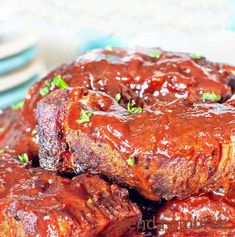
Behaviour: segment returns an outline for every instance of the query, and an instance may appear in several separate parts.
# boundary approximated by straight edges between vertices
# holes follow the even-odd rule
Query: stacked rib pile
[[[33,167],[21,168],[22,172],[37,173],[55,172],[68,178],[77,176],[71,180],[65,180],[53,174],[56,180],[54,185],[48,184],[49,200],[53,200],[50,194],[64,204],[70,195],[74,202],[92,200],[92,204],[100,206],[99,198],[92,196],[93,192],[102,193],[105,185],[112,190],[113,186],[105,183],[93,187],[96,190],[84,196],[78,188],[84,186],[83,182],[103,182],[97,175],[126,188],[138,191],[140,200],[132,199],[137,202],[143,212],[146,223],[153,221],[154,228],[139,226],[140,216],[137,207],[121,194],[117,194],[121,199],[115,199],[111,193],[107,198],[110,203],[115,200],[118,211],[110,210],[111,204],[104,206],[104,213],[109,212],[107,223],[101,225],[102,219],[89,219],[91,225],[106,227],[90,235],[115,236],[137,236],[137,231],[159,236],[217,236],[234,235],[235,217],[233,183],[235,172],[235,110],[233,96],[235,79],[233,75],[234,67],[210,62],[200,55],[175,54],[157,49],[147,49],[129,50],[110,47],[106,49],[91,52],[79,58],[73,63],[61,66],[32,87],[24,103],[15,110],[6,109],[0,117],[0,146],[4,153],[19,157],[21,162],[31,159]],[[76,220],[72,226],[76,226],[77,222],[82,225],[87,222],[81,211],[73,207],[69,212]],[[43,199],[38,208],[34,205],[28,209],[34,216],[34,227],[40,223],[40,217],[36,214],[42,207]],[[112,235],[109,222],[123,223],[123,219],[132,221],[120,225],[122,230]],[[142,205],[144,199],[149,206],[157,206],[153,216],[147,215],[148,210]],[[22,198],[15,187],[9,194],[6,190],[6,197],[17,194],[16,203]],[[22,235],[30,234],[27,225],[21,224]],[[82,226],[79,235],[67,234],[63,236],[88,236]],[[27,180],[40,180],[36,174],[30,176]],[[17,227],[17,218],[9,229]],[[3,219],[8,223],[8,216],[4,214]],[[43,228],[51,228],[50,221]],[[40,235],[40,227],[33,230]],[[63,190],[64,196],[54,189]],[[12,206],[4,201],[2,206]],[[60,213],[68,213],[65,207]],[[40,164],[41,168],[32,168]],[[167,202],[159,207],[163,200]],[[35,193],[35,200],[40,199]],[[64,181],[68,187],[65,191]],[[65,219],[66,224],[71,223]],[[119,189],[115,184],[115,189]]]

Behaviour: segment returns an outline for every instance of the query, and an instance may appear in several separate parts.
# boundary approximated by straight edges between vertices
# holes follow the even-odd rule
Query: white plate
[[[31,47],[36,44],[36,38],[32,36],[28,35],[18,35],[14,37],[10,36],[11,35],[0,34],[0,60],[11,56],[21,52]]]
[[[4,76],[0,76],[0,92],[2,92],[15,87],[28,81],[34,76],[37,75],[44,73],[45,70],[42,62],[37,60],[35,61],[34,61],[28,65],[22,68]]]

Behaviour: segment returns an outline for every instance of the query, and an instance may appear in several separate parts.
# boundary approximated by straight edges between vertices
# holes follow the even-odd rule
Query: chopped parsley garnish
[[[202,98],[203,101],[207,101],[205,100],[210,101],[217,101],[221,100],[221,96],[213,92],[212,93],[206,92],[207,93],[203,93]]]
[[[79,118],[76,122],[79,124],[86,123],[90,121],[90,118],[93,114],[93,112],[81,110],[80,119]]]
[[[200,59],[204,57],[201,55],[199,55],[192,53],[191,56],[192,59]]]
[[[153,58],[159,57],[161,55],[161,51],[157,50],[153,50],[155,51],[150,52],[148,55]]]
[[[57,75],[57,77],[56,75],[52,81],[47,80],[45,81],[45,85],[44,87],[40,89],[40,94],[44,97],[49,94],[51,89],[56,86],[56,87],[61,88],[66,88],[70,86],[63,80],[61,75]]]
[[[46,86],[50,88],[52,83],[51,81],[47,80],[46,79],[45,84]]]
[[[45,82],[45,87],[41,88],[40,90],[40,94],[44,97],[49,94],[51,85],[51,81],[47,80]]]
[[[60,88],[66,88],[70,86],[62,79],[61,75],[56,75],[58,76],[54,77],[53,81],[54,85]]]
[[[134,166],[135,162],[135,160],[134,156],[130,156],[126,161],[129,166]]]
[[[18,155],[18,157],[19,161],[23,163],[27,163],[28,161],[28,155],[25,153],[21,155]]]
[[[49,87],[46,86],[46,87],[41,88],[40,90],[40,94],[44,97],[49,94],[50,90]]]
[[[127,109],[129,114],[141,113],[143,110],[141,107],[137,107],[133,106],[135,105],[135,102],[131,102],[129,101],[127,105]]]
[[[118,92],[115,96],[116,103],[117,101],[118,103],[121,99],[121,94],[119,93]]]
[[[22,102],[19,102],[15,104],[14,104],[11,106],[12,110],[18,110],[22,109],[24,105],[24,101],[20,101]]]

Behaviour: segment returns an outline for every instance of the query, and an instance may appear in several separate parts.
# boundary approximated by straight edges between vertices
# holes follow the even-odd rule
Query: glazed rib
[[[175,236],[184,237],[189,237],[203,236],[208,237],[217,236],[215,237],[234,236],[235,234],[235,186],[233,185],[231,189],[227,191],[221,189],[213,193],[198,196],[194,196],[184,200],[175,200],[167,202],[165,206],[158,211],[154,219],[155,227],[155,232],[156,236],[171,237]]]
[[[122,189],[115,185],[109,185],[98,176],[82,175],[71,180],[54,175],[37,168],[28,168],[21,164],[16,160],[7,155],[0,155],[0,236],[11,237],[20,236],[24,237],[37,236],[41,237],[50,236],[75,236],[93,237],[96,236],[121,236],[129,230],[129,225],[135,225],[141,218],[140,212],[136,205],[129,201],[127,195],[127,190]]]
[[[29,92],[29,97],[26,101],[25,108],[34,109],[41,98],[40,89],[45,86],[45,80],[51,81],[56,75],[61,75],[70,87],[82,86],[94,90],[102,91],[113,97],[118,93],[122,94],[121,102],[125,105],[128,101],[133,100],[139,105],[153,104],[157,99],[163,101],[172,101],[178,98],[187,98],[192,102],[202,102],[202,96],[203,92],[213,92],[221,96],[221,100],[223,101],[230,97],[234,88],[235,77],[233,73],[235,71],[235,67],[224,64],[210,62],[203,57],[195,58],[193,55],[185,53],[176,53],[162,50],[159,48],[139,48],[135,49],[121,48],[112,48],[112,50],[102,49],[93,50],[79,57],[72,63],[62,65],[50,73],[33,87]],[[155,57],[151,56],[153,51],[157,51],[161,54]]]
[[[35,126],[34,122],[32,123],[28,122],[22,114],[22,111],[16,110],[18,111],[15,111],[10,108],[8,108],[1,112],[0,110],[0,150],[7,150],[7,152],[13,154],[11,155],[16,155],[20,154],[27,153],[29,157],[34,156],[36,155],[38,151],[38,147],[36,141],[35,135],[33,131]]]
[[[202,57],[195,57],[194,55],[168,52],[157,48],[146,49],[142,48],[134,49],[111,48],[95,50],[79,57],[76,61],[69,64],[63,65],[50,73],[31,88],[25,100],[25,104],[23,109],[19,111],[12,122],[14,125],[9,128],[4,121],[9,119],[6,110],[0,117],[0,128],[5,128],[5,135],[0,137],[0,149],[6,149],[15,150],[17,154],[28,153],[29,156],[37,156],[37,146],[34,140],[34,135],[30,134],[34,131],[36,125],[35,114],[34,112],[38,102],[42,97],[39,90],[45,87],[47,81],[52,81],[55,76],[61,75],[66,83],[72,87],[79,86],[83,86],[89,89],[103,91],[113,97],[118,93],[122,94],[121,101],[121,105],[125,107],[128,101],[132,100],[141,106],[155,103],[156,99],[171,102],[178,98],[186,98],[191,102],[202,102],[202,94],[205,92],[212,92],[217,94],[219,99],[223,101],[230,97],[234,86],[235,78],[233,74],[234,68],[230,66],[211,62]],[[58,89],[57,87],[51,87],[50,91]],[[17,133],[15,128],[13,127],[17,127]]]
[[[174,197],[184,198],[196,193],[213,191],[224,185],[228,185],[230,180],[234,178],[234,171],[235,159],[234,146],[235,108],[227,104],[195,104],[191,106],[185,106],[183,101],[179,100],[173,103],[163,103],[159,102],[151,106],[143,107],[143,113],[131,114],[105,93],[85,89],[80,87],[55,91],[39,102],[37,109],[40,165],[44,168],[62,173],[73,173],[86,172],[105,175],[121,184],[127,185],[135,188],[144,196],[149,199],[156,200],[163,198],[170,199]],[[78,121],[81,117],[81,111],[93,113],[88,121],[79,125]]]

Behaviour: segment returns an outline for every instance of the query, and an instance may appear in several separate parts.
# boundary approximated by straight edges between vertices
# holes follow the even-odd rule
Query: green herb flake
[[[22,102],[19,102],[15,104],[14,104],[11,106],[12,110],[16,110],[14,111],[22,109],[24,106],[24,101],[20,101]]]
[[[86,123],[90,121],[90,118],[93,114],[93,112],[81,110],[80,119],[79,118],[76,122],[79,124],[81,124]]]
[[[40,94],[44,97],[49,94],[50,90],[49,87],[46,86],[46,87],[41,88],[40,90]]]
[[[66,88],[70,86],[63,80],[61,75],[56,75],[58,76],[54,77],[53,81],[54,85],[60,88]]]
[[[39,91],[42,96],[44,97],[50,93],[51,84],[52,82],[48,80],[45,81],[45,86],[44,87],[39,90],[41,91]]]
[[[136,107],[134,106],[135,104],[136,103],[132,101],[132,102],[129,101],[127,105],[127,109],[129,114],[133,114],[140,113],[144,110],[140,107]]]
[[[217,101],[221,100],[221,96],[213,92],[212,93],[206,92],[207,93],[203,93],[202,98],[203,101]]]
[[[192,59],[200,59],[204,57],[201,55],[196,54],[192,53],[191,56]]]
[[[118,103],[121,99],[121,94],[119,93],[118,92],[115,96],[116,103],[117,101]]]
[[[134,156],[130,156],[126,161],[129,166],[134,166],[135,164],[135,160]]]
[[[50,89],[51,91],[55,86],[59,88],[66,88],[70,86],[63,80],[61,75],[56,75],[58,76],[54,77],[52,81],[46,80],[45,83],[45,87],[41,88],[40,90],[40,94],[44,97],[50,93]]]
[[[150,57],[155,58],[160,56],[161,55],[161,51],[157,50],[155,50],[153,51],[148,54],[149,56]]]
[[[29,159],[28,160],[28,155],[25,153],[21,155],[18,155],[18,158],[21,163],[27,163]]]
[[[51,81],[47,80],[46,79],[45,84],[46,86],[50,88],[51,86]]]

